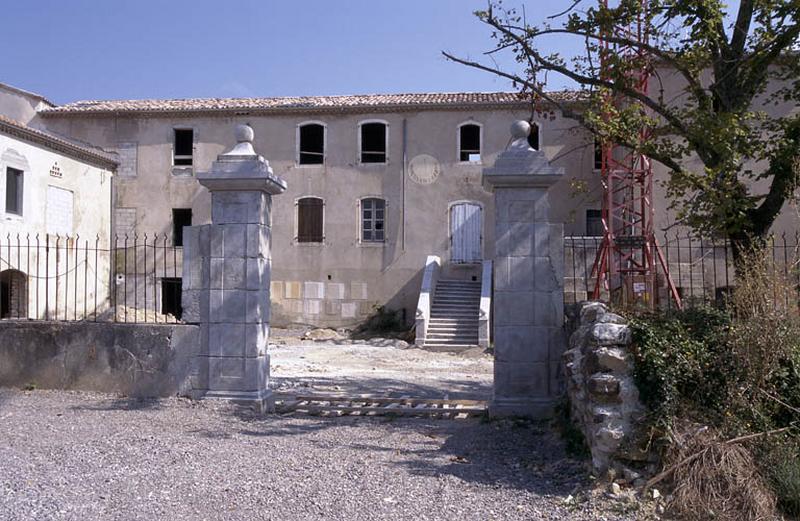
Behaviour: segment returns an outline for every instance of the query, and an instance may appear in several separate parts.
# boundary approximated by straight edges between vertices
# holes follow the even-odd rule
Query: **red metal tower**
[[[660,248],[654,235],[653,172],[650,158],[632,149],[613,142],[603,142],[602,147],[602,163],[601,174],[603,190],[602,213],[604,235],[593,266],[592,275],[596,277],[593,298],[598,299],[603,288],[607,290],[611,299],[631,303],[643,303],[650,307],[656,306],[658,294],[657,261],[660,265],[667,288],[677,307],[681,308],[681,301]],[[608,41],[613,37],[643,43],[648,43],[646,16],[649,0],[640,0],[642,8],[638,17],[627,24],[615,27],[600,41],[600,76],[608,80],[614,77],[614,56],[627,62],[641,64],[629,73],[628,79],[637,91],[646,95],[651,68],[648,54],[641,46]],[[637,102],[627,97],[606,91],[608,109],[603,117],[607,120],[614,118],[617,111]],[[643,125],[637,138],[641,144],[650,137],[651,129]],[[607,8],[610,0],[599,0],[601,5]]]

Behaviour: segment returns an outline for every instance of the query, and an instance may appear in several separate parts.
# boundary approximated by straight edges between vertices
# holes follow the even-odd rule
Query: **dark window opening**
[[[192,129],[174,129],[174,165],[179,166],[191,166],[193,163],[193,148],[194,142]]]
[[[463,162],[470,161],[480,161],[481,148],[480,137],[480,126],[473,124],[465,124],[460,127],[460,135],[459,160]]]
[[[300,127],[299,136],[299,164],[323,164],[324,160],[324,137],[325,129],[323,125],[317,124],[308,124]]]
[[[594,170],[601,170],[603,166],[603,147],[601,142],[597,138],[594,142]]]
[[[9,318],[11,314],[11,307],[10,303],[11,297],[11,285],[9,281],[4,280],[0,280],[0,318]]]
[[[381,123],[366,123],[361,125],[361,163],[386,163],[386,143],[387,129],[385,124]]]
[[[182,278],[164,277],[161,281],[162,296],[161,303],[162,303],[161,310],[162,314],[168,314],[173,316],[179,320],[182,318]]]
[[[23,189],[23,171],[9,167],[8,166],[6,176],[6,204],[5,206],[6,212],[18,215],[22,215]]]
[[[174,246],[183,246],[183,228],[192,225],[192,209],[172,209],[173,223],[173,242]]]
[[[297,238],[298,242],[323,242],[324,238],[323,233],[323,209],[324,205],[322,199],[312,197],[308,197],[299,200],[297,204],[298,210],[298,234]]]
[[[586,236],[603,236],[604,232],[602,220],[602,211],[600,210],[588,209],[590,210],[586,210]]]
[[[530,133],[528,136],[527,140],[530,147],[538,151],[540,148],[539,128],[538,124],[531,122],[530,125]]]
[[[362,240],[366,242],[383,242],[385,239],[385,201],[381,199],[373,198],[363,199],[361,204],[362,216]]]

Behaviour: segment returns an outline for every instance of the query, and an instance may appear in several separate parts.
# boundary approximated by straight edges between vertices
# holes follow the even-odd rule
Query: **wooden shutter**
[[[323,200],[318,198],[313,198],[309,197],[298,200],[298,242],[323,242]]]

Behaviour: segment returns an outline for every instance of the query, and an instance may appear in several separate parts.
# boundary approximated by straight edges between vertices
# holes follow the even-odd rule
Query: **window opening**
[[[362,213],[362,240],[366,242],[383,242],[385,239],[385,200],[376,198],[362,199],[361,207]]]
[[[595,138],[594,145],[594,170],[601,170],[603,165],[603,148],[601,142]]]
[[[193,129],[174,129],[174,153],[173,164],[177,166],[191,166],[193,163]]]
[[[387,129],[385,123],[365,123],[361,125],[361,163],[385,163],[387,155],[386,150],[386,143]]]
[[[602,210],[588,209],[586,212],[586,236],[604,236],[604,231],[602,221]]]
[[[528,136],[527,140],[530,147],[536,150],[540,150],[540,129],[538,124],[534,122],[530,122],[530,133]]]
[[[463,162],[475,162],[480,161],[481,157],[480,126],[475,124],[465,124],[460,127],[460,155],[459,160]]]
[[[192,225],[192,209],[172,209],[173,223],[173,246],[183,246],[183,231],[184,227]]]
[[[298,233],[297,238],[298,242],[323,242],[324,238],[323,233],[323,199],[312,197],[307,197],[299,200],[297,204],[298,210]]]
[[[166,315],[168,314],[173,316],[179,320],[182,318],[182,301],[181,297],[182,291],[182,278],[164,277],[161,281],[162,298],[161,299],[161,312]]]
[[[318,124],[307,124],[300,127],[299,136],[299,164],[303,165],[308,164],[323,164],[324,160],[324,140],[325,126]]]
[[[23,190],[23,171],[13,168],[7,167],[6,178],[6,212],[22,216]]]

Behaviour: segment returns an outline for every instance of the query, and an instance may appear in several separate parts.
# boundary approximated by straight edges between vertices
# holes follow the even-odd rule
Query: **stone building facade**
[[[491,258],[495,227],[491,196],[480,184],[481,170],[509,145],[508,129],[513,120],[524,119],[537,124],[530,143],[565,174],[550,190],[550,221],[564,223],[567,302],[586,298],[585,285],[596,250],[593,238],[600,234],[601,187],[593,138],[572,120],[563,117],[555,107],[532,105],[514,93],[454,93],[272,98],[82,101],[56,106],[33,94],[12,110],[32,128],[76,139],[114,153],[119,164],[113,181],[111,235],[158,234],[180,246],[181,227],[210,222],[210,200],[197,181],[196,173],[207,170],[216,156],[233,146],[229,129],[244,122],[255,130],[255,148],[269,160],[276,174],[288,181],[287,193],[275,201],[273,211],[273,324],[301,323],[330,326],[350,326],[363,321],[381,306],[397,311],[397,319],[412,323],[427,255],[441,257],[443,277],[469,280],[480,277],[480,260]],[[661,184],[668,172],[657,164],[655,189],[656,233],[676,224]],[[776,230],[794,233],[798,227],[797,212],[788,206],[776,224]],[[577,92],[554,93],[564,104],[580,103]],[[667,72],[661,76],[666,90],[680,88]],[[769,110],[798,110],[794,106]]]

